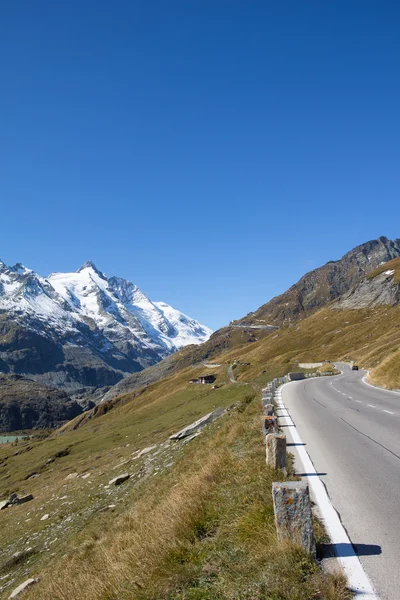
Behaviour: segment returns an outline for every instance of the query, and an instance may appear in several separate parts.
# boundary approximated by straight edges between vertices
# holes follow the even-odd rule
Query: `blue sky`
[[[0,184],[0,256],[8,265],[20,261],[42,274],[75,269],[91,258],[101,270],[133,280],[154,300],[163,300],[214,328],[246,314],[290,286],[307,271],[339,257],[359,243],[381,236],[400,237],[399,167],[400,141],[400,5],[393,1],[348,0],[331,2],[206,0],[88,1],[55,2],[38,0],[2,3],[0,23],[1,87]]]

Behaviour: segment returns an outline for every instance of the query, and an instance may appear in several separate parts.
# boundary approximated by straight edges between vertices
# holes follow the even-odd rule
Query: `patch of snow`
[[[67,337],[65,343],[82,347],[82,332],[91,330],[96,337],[96,349],[101,352],[115,352],[128,343],[138,355],[156,356],[160,359],[188,344],[200,344],[209,338],[213,331],[163,302],[153,302],[134,284],[122,278],[115,277],[107,278],[90,260],[75,273],[52,273],[46,279],[20,264],[10,267],[0,262],[0,310],[4,310],[27,322],[29,328],[41,334],[47,327],[54,333]]]
[[[388,270],[383,273],[386,275],[393,275],[395,272],[395,270]]]

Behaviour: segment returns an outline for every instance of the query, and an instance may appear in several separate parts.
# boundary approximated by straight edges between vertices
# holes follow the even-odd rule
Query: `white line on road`
[[[384,409],[382,409],[382,411],[389,414],[393,415],[396,414],[392,412]]]
[[[358,403],[362,403],[362,401],[358,400],[355,401]]]
[[[328,533],[335,550],[336,555],[347,577],[351,589],[364,600],[378,600],[367,575],[363,568],[359,559],[355,553],[351,542],[339,518],[338,514],[334,508],[327,493],[326,489],[317,474],[313,464],[306,450],[294,424],[290,416],[283,418],[286,425],[290,427],[293,442],[297,445],[296,448],[305,473],[312,475],[306,478],[312,491]],[[281,399],[281,394],[275,396],[278,407],[287,410]],[[281,389],[290,384],[288,383],[283,385]]]
[[[376,406],[374,405],[368,404],[366,405],[372,408],[376,408]]]

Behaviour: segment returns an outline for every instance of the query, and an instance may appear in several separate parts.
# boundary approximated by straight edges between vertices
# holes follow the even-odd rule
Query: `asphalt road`
[[[343,375],[295,382],[282,388],[282,398],[294,422],[315,467],[325,485],[334,506],[339,513],[343,524],[377,593],[382,600],[400,600],[400,394],[373,388],[362,382],[365,371],[351,371],[347,365],[340,365]]]

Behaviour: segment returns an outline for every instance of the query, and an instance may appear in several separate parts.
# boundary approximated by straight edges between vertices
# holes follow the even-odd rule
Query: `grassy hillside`
[[[278,545],[275,534],[271,489],[271,482],[282,479],[283,475],[266,468],[260,425],[260,409],[259,398],[252,400],[254,393],[245,386],[237,385],[236,398],[242,398],[236,410],[220,421],[215,423],[199,438],[184,446],[173,456],[174,465],[169,469],[154,470],[147,477],[136,483],[129,481],[114,494],[113,503],[117,507],[112,512],[97,512],[85,528],[61,543],[54,557],[46,556],[37,568],[43,581],[25,597],[45,600],[117,600],[205,600],[210,599],[231,600],[254,599],[299,600],[316,599],[344,600],[349,597],[345,589],[343,578],[322,574],[310,557],[296,547]],[[73,499],[73,490],[68,490],[68,497]]]
[[[396,282],[400,282],[400,257],[387,262],[380,266],[367,276],[370,279],[372,279],[381,273],[388,271],[394,271],[393,277]]]
[[[0,511],[1,598],[7,598],[12,588],[28,576],[39,576],[42,580],[25,598],[91,600],[208,600],[297,600],[344,600],[347,596],[341,579],[321,574],[315,564],[296,548],[281,548],[275,539],[270,483],[282,476],[266,468],[260,425],[260,388],[268,379],[298,368],[297,363],[352,359],[371,370],[378,383],[400,387],[399,306],[358,310],[322,310],[293,326],[285,327],[254,342],[242,336],[218,353],[219,341],[194,349],[198,365],[187,365],[189,349],[174,358],[174,369],[165,377],[109,400],[77,428],[80,417],[46,440],[29,440],[0,448],[0,488],[4,499],[10,492],[33,493],[34,501]],[[233,406],[230,412],[189,443],[168,441],[170,435],[218,406]],[[221,366],[212,370],[217,377],[215,386],[191,385],[188,381],[210,370],[200,362],[210,358]],[[132,477],[120,487],[109,486],[110,478],[127,471]],[[30,555],[7,564],[14,553],[31,547]],[[238,360],[234,373],[237,383],[228,382],[227,366]]]
[[[321,360],[353,360],[365,368],[372,369],[372,380],[378,373],[381,381],[391,387],[400,388],[400,359],[398,351],[400,347],[400,307],[383,306],[371,309],[351,310],[336,310],[324,309],[292,327],[283,328],[257,343],[236,348],[223,356],[225,360],[239,359],[250,364],[241,368],[237,373],[239,381],[254,381],[260,383],[267,381],[278,371],[284,373],[298,369],[298,362],[317,362]]]

